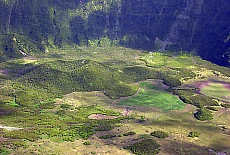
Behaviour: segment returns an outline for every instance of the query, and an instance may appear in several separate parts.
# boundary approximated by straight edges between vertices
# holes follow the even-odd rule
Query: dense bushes
[[[140,80],[145,80],[151,77],[151,70],[149,68],[140,66],[134,66],[130,67],[125,67],[123,70],[124,76],[129,80],[127,81],[133,82],[142,81]]]
[[[131,132],[124,133],[123,136],[135,135],[137,133],[133,131],[129,131]]]
[[[202,121],[207,120],[211,120],[213,118],[212,114],[208,109],[204,108],[199,108],[201,109],[198,109],[196,113],[194,113],[195,118]]]
[[[222,107],[226,108],[230,108],[230,104],[221,104]]]
[[[172,77],[168,76],[164,76],[166,77],[163,77],[163,83],[168,86],[173,87],[177,87],[181,85],[181,83],[179,79]]]
[[[194,137],[199,137],[200,135],[200,133],[196,131],[192,132],[190,132],[188,136],[189,137],[196,138]]]
[[[205,106],[217,106],[219,105],[217,101],[213,100],[211,97],[198,94],[195,94],[193,91],[189,90],[176,90],[175,89],[174,94],[179,95],[180,99],[184,102],[187,103],[192,104],[200,108],[201,108]]]
[[[125,149],[127,149],[131,150],[134,154],[143,155],[155,155],[159,153],[159,151],[160,145],[152,139],[145,139],[140,142],[135,143],[129,146],[125,147]]]
[[[101,121],[103,122],[98,122],[98,125],[93,129],[96,131],[109,131],[113,129],[114,129],[114,125],[113,125],[107,121]]]
[[[138,88],[139,87],[129,84],[124,83],[126,82],[121,82],[121,76],[119,72],[115,69],[110,68],[110,67],[97,62],[88,60],[66,61],[59,60],[41,64],[37,66],[31,66],[21,77],[10,82],[10,83],[15,91],[16,100],[19,105],[24,105],[28,106],[42,102],[46,101],[47,99],[51,99],[63,96],[62,95],[76,91],[103,91],[111,98],[117,98],[125,96],[129,96],[135,94]],[[9,94],[4,89],[3,94]]]
[[[150,135],[158,138],[163,138],[161,139],[166,138],[170,136],[166,133],[162,131],[153,131],[155,132],[151,132]]]
[[[105,91],[105,95],[106,95],[112,99],[123,97],[128,96],[134,95],[137,91],[138,90],[138,86],[136,86],[128,84],[122,83],[117,83],[119,84],[114,84],[116,85],[112,86]]]
[[[174,90],[174,94],[179,95],[180,98],[183,102],[197,106],[199,108],[200,108],[194,115],[196,119],[201,120],[208,120],[212,119],[212,113],[209,111],[212,110],[216,111],[217,109],[210,106],[219,106],[218,102],[217,101],[212,99],[211,97],[198,94],[195,94],[193,91],[189,90]],[[208,108],[205,108],[206,107]],[[208,110],[209,109],[211,110]]]

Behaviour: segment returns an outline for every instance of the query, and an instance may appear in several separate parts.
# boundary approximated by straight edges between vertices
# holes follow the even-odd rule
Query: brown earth
[[[99,114],[92,114],[87,117],[90,119],[102,120],[109,119],[114,119],[118,117],[116,116],[110,116]]]

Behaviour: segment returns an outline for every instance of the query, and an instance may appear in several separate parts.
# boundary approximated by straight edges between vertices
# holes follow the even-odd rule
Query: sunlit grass
[[[218,83],[209,83],[209,85],[204,87],[201,89],[201,93],[206,95],[209,96],[225,101],[230,102],[230,90],[226,88],[224,84]]]
[[[118,103],[118,105],[137,106],[152,106],[164,110],[162,111],[176,110],[180,110],[184,109],[185,105],[185,104],[176,97],[171,94],[168,93],[163,91],[153,91],[157,89],[154,87],[150,87],[150,85],[147,85],[147,86],[142,83],[140,84],[142,87],[144,86],[149,89],[142,88],[141,92],[137,95],[133,97]]]

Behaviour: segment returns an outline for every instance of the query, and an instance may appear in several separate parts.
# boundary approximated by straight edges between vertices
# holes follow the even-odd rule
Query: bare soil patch
[[[5,74],[5,75],[9,73],[11,70],[9,69],[2,69],[1,71],[0,69],[0,74]]]
[[[87,117],[90,119],[102,120],[109,119],[114,119],[119,117],[115,116],[110,116],[99,114],[92,114]]]
[[[215,79],[206,79],[208,80],[200,81],[192,82],[192,83],[184,85],[184,86],[188,87],[192,87],[195,88],[193,87],[201,89],[206,86],[207,86],[211,83],[214,83],[223,84],[225,87],[226,88],[230,90],[230,82],[228,81],[223,81],[220,79],[221,80]]]

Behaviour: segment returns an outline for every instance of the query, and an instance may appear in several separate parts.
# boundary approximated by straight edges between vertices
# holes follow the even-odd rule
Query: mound
[[[41,64],[36,66],[24,73],[21,77],[17,79],[12,82],[12,87],[15,91],[14,95],[17,99],[17,103],[24,105],[24,104],[28,105],[49,99],[59,97],[65,94],[77,91],[102,91],[111,98],[118,98],[122,96],[127,96],[135,94],[138,88],[134,86],[121,82],[121,78],[118,71],[98,62],[89,60],[65,61],[59,60]]]

